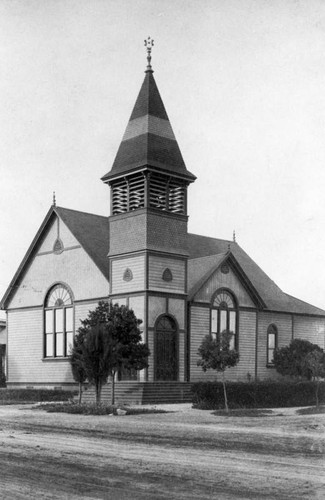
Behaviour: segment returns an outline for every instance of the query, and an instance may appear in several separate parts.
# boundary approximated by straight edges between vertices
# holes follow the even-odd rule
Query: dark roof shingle
[[[195,279],[203,279],[207,263],[213,268],[213,259],[216,264],[222,261],[220,254],[224,255],[229,249],[266,305],[266,310],[301,314],[320,315],[325,316],[325,311],[321,309],[295,298],[283,292],[238,244],[230,241],[192,234],[188,234],[188,247],[190,258],[191,259],[196,259],[196,265],[202,268],[202,274],[197,273]],[[189,273],[193,267],[190,259],[189,269]],[[189,275],[189,284],[193,282],[193,278]]]
[[[107,217],[82,212],[60,207],[56,207],[54,210],[70,230],[107,279],[109,279],[109,269],[107,256],[109,249],[109,223]]]

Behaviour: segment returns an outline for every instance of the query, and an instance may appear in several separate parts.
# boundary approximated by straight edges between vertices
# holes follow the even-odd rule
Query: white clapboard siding
[[[118,259],[114,259],[112,263],[112,294],[132,292],[145,289],[145,259],[144,255],[134,257]],[[132,279],[128,281],[123,280],[124,274],[127,269],[130,269],[132,273]]]
[[[237,366],[226,370],[226,380],[239,380],[246,381],[249,376],[254,376],[255,368],[255,349],[256,327],[256,311],[239,311],[239,329],[238,336],[240,360]],[[197,352],[203,339],[209,332],[210,320],[209,321],[210,309],[196,306],[191,308],[191,348],[190,377],[191,381],[208,380],[220,379],[220,375],[214,370],[203,372],[202,368],[197,366],[197,362],[200,358]]]
[[[168,301],[168,313],[174,317],[177,321],[179,329],[184,329],[185,327],[185,302],[183,299],[179,299],[169,298]]]
[[[43,361],[43,311],[42,308],[19,311],[8,311],[8,383],[17,383],[29,385],[46,383],[56,385],[73,382],[70,365],[68,360],[59,360]]]
[[[166,258],[151,255],[149,258],[149,286],[150,290],[165,291],[169,291],[183,293],[185,292],[185,261],[178,259]],[[166,269],[170,270],[172,274],[172,281],[167,281],[163,280],[163,274]]]
[[[210,380],[212,376],[208,372],[204,373],[201,367],[196,366],[199,359],[198,350],[201,344],[204,337],[209,333],[210,318],[210,309],[201,307],[193,306],[195,307],[191,307],[190,318],[190,329],[191,333],[190,346],[190,378],[191,382],[203,380]]]
[[[308,341],[319,345],[323,350],[325,347],[325,343],[324,345],[325,337],[325,319],[323,318],[302,317],[302,316],[295,315],[293,318],[294,326],[294,338],[303,339]]]
[[[267,367],[267,332],[269,325],[273,324],[276,325],[278,332],[278,347],[282,347],[289,344],[292,338],[292,318],[290,314],[273,313],[265,312],[259,312],[258,329],[258,366],[257,375],[259,379],[264,379],[279,378],[280,376],[273,367]]]
[[[167,301],[166,297],[149,296],[149,300],[148,305],[149,303],[148,318],[148,326],[152,328],[155,326],[155,323],[158,317],[162,314],[166,314],[167,310]]]
[[[49,227],[44,237],[42,242],[39,247],[37,253],[49,252],[53,251],[53,248],[56,240],[59,234],[58,227],[58,217],[55,217]],[[67,242],[63,242],[60,234],[60,238],[64,245],[65,246],[67,246]],[[75,245],[79,244],[78,243],[75,239],[74,245]]]
[[[237,300],[240,307],[254,307],[254,304],[252,300],[244,287],[234,272],[230,268],[228,273],[225,274],[221,272],[221,269],[218,269],[211,277],[202,287],[198,292],[195,297],[195,302],[211,302],[212,296],[219,288],[227,288],[231,290],[235,294]]]
[[[178,358],[178,368],[179,366],[178,375],[178,380],[180,381],[184,381],[185,379],[185,371],[184,358],[185,354],[184,349],[184,335],[185,335],[184,331],[180,331],[179,333],[179,337]]]
[[[58,255],[52,253],[35,256],[24,276],[16,292],[10,302],[9,308],[17,308],[24,307],[39,306],[43,304],[45,299],[46,293],[52,284],[59,282],[66,283],[72,291],[75,300],[81,300],[96,297],[108,296],[109,290],[109,285],[107,280],[86,252],[81,248],[74,248],[76,249],[65,251]]]

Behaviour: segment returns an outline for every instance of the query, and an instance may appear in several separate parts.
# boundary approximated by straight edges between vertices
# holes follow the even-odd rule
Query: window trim
[[[64,283],[60,282],[56,282],[46,291],[43,307],[43,360],[66,360],[69,356],[67,342],[69,333],[72,339],[73,340],[75,333],[75,320],[74,297],[70,287]],[[70,303],[66,305],[63,304],[50,306],[47,305],[49,300],[55,289],[61,287],[65,289],[69,295]],[[61,332],[56,331],[56,316],[55,311],[63,310],[63,327]],[[62,344],[63,348],[63,354],[57,354],[57,340],[58,334],[62,334],[63,336]],[[52,323],[51,328],[51,332],[47,332],[47,326],[46,315],[47,311],[52,311],[51,317]],[[67,330],[67,310],[72,310],[71,314],[72,330]],[[51,355],[47,355],[47,336],[51,336],[52,340]],[[51,342],[50,338],[48,342]]]
[[[220,329],[221,314],[218,312],[223,310],[227,311],[226,324],[226,329],[229,330],[230,324],[230,313],[235,311],[235,320],[236,322],[234,336],[234,344],[233,348],[237,351],[239,350],[239,312],[238,301],[236,297],[232,291],[227,288],[223,287],[216,290],[212,296],[210,304],[210,326],[209,328],[210,334],[214,339],[213,334],[217,339],[221,332]],[[213,306],[217,296],[221,294],[221,293],[225,293],[229,295],[233,303],[233,307],[224,306],[221,304],[218,306]],[[217,332],[212,332],[212,311],[214,310],[218,311],[217,320]]]
[[[269,361],[269,355],[270,351],[273,351],[273,356],[275,350],[278,346],[278,329],[276,325],[277,324],[272,323],[268,326],[267,330],[266,347],[266,366],[269,368],[275,368],[274,361]],[[274,348],[270,348],[269,345],[270,345],[269,338],[272,335],[274,335]]]

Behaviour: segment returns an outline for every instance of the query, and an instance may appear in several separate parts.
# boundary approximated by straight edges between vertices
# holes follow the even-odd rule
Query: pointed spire
[[[147,66],[146,73],[149,72],[153,73],[152,67],[151,64],[151,52],[152,48],[154,45],[154,41],[149,35],[147,39],[148,40],[144,40],[144,44],[147,50],[147,60],[148,64]]]
[[[53,199],[52,206],[55,207],[56,207],[56,194],[54,190],[53,193]]]
[[[233,242],[236,242],[236,234],[234,229],[233,232]]]
[[[154,78],[151,66],[151,52],[154,42],[149,36],[146,42],[148,64],[144,80],[139,93],[126,129],[112,167],[111,171],[102,177],[102,181],[106,182],[131,172],[146,168],[177,176],[192,182],[197,178],[187,170],[162,100]]]

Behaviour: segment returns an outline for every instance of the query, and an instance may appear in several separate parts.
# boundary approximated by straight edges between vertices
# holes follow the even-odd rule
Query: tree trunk
[[[225,407],[226,412],[228,413],[229,411],[227,397],[226,388],[224,372],[223,370],[222,375],[222,379],[224,395]]]
[[[79,382],[79,405],[81,404],[82,400],[82,390],[83,386],[82,388],[82,384],[83,383]]]
[[[115,372],[113,372],[111,379],[112,383],[111,396],[111,404],[114,405],[115,403]]]
[[[96,383],[96,405],[99,406],[101,398],[101,383],[102,382],[98,381]]]
[[[315,393],[316,399],[316,408],[319,408],[319,384],[320,386],[319,382],[319,378],[316,382],[316,389]]]

